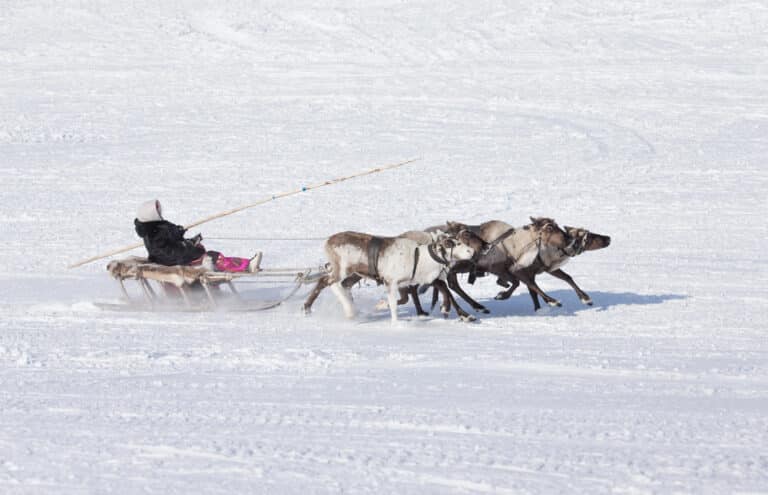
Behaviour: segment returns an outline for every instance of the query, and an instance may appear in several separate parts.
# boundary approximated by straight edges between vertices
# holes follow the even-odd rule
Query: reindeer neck
[[[515,251],[521,253],[535,247],[539,238],[538,232],[531,228],[517,228],[509,237],[510,241],[507,245],[511,244]]]
[[[548,271],[549,270],[556,269],[565,264],[570,258],[564,250],[558,248],[548,247],[544,247],[539,250],[539,259],[542,264],[544,269]]]
[[[509,256],[514,260],[514,264],[520,269],[525,268],[535,262],[538,257],[540,248],[540,239],[539,232],[530,227],[518,229],[504,242],[504,246]]]

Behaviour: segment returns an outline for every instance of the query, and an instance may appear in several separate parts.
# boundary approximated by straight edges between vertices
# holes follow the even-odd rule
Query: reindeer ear
[[[537,222],[537,218],[530,216],[532,217],[529,217],[531,221],[531,222],[535,224]]]

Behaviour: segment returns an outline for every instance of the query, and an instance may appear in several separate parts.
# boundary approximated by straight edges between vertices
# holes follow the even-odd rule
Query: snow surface
[[[229,1],[96,2],[85,0],[10,0],[0,7],[0,493],[302,493],[768,493],[768,271],[763,248],[768,232],[768,5],[757,1],[455,1],[451,2]],[[265,266],[315,266],[323,261],[321,238],[342,229],[391,234],[452,219],[473,222],[497,218],[520,226],[533,214],[613,236],[609,249],[585,254],[565,267],[596,303],[586,308],[563,282],[542,275],[539,283],[565,306],[535,314],[524,290],[505,302],[491,299],[498,289],[488,277],[468,289],[493,311],[475,324],[416,318],[413,308],[400,308],[404,323],[392,328],[387,312],[372,309],[384,291],[370,284],[354,290],[361,318],[349,323],[329,291],[321,296],[311,317],[299,314],[304,292],[277,310],[255,314],[113,313],[96,310],[91,301],[117,301],[120,292],[104,271],[106,260],[68,271],[68,263],[137,241],[131,223],[137,204],[158,196],[170,219],[183,223],[299,187],[414,157],[424,157],[413,165],[285,199],[202,226],[208,247],[243,256],[261,248]]]

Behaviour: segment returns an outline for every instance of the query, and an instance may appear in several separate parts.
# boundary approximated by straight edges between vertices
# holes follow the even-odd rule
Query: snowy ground
[[[110,2],[33,0],[1,2],[0,19],[0,493],[768,493],[768,267],[761,249],[768,234],[768,6],[755,1],[563,2],[449,2],[221,1]],[[586,254],[565,267],[596,302],[585,308],[562,282],[541,277],[543,287],[565,305],[536,315],[524,290],[506,302],[495,302],[493,280],[481,280],[470,290],[493,310],[476,324],[416,319],[411,308],[400,310],[406,324],[392,328],[387,313],[371,309],[382,290],[368,285],[355,291],[362,318],[348,323],[330,292],[322,296],[309,318],[298,314],[304,294],[272,312],[255,314],[118,314],[98,311],[90,302],[119,298],[100,261],[73,271],[65,268],[72,261],[135,242],[131,224],[137,203],[159,196],[172,220],[182,223],[308,184],[419,156],[414,165],[265,205],[201,227],[205,237],[318,238],[348,228],[387,235],[452,219],[474,222],[496,218],[521,226],[529,215],[545,215],[613,237],[610,249]],[[210,240],[207,246],[243,256],[262,248],[267,266],[314,266],[322,261],[322,241]]]

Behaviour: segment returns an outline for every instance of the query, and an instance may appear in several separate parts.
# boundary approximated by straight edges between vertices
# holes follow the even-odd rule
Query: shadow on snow
[[[558,290],[546,292],[550,295],[561,302],[563,306],[558,308],[551,308],[540,299],[542,308],[538,313],[534,311],[533,303],[527,290],[523,289],[523,291],[515,294],[507,300],[486,299],[479,301],[492,312],[487,315],[479,315],[485,318],[496,316],[530,316],[536,314],[541,314],[550,316],[571,316],[581,312],[590,311],[604,311],[609,308],[621,306],[650,305],[658,305],[666,302],[686,299],[690,296],[679,294],[640,294],[629,292],[608,292],[592,291],[588,292],[593,302],[592,306],[584,305],[578,298],[572,290]],[[461,305],[470,311],[467,304],[462,301]]]

